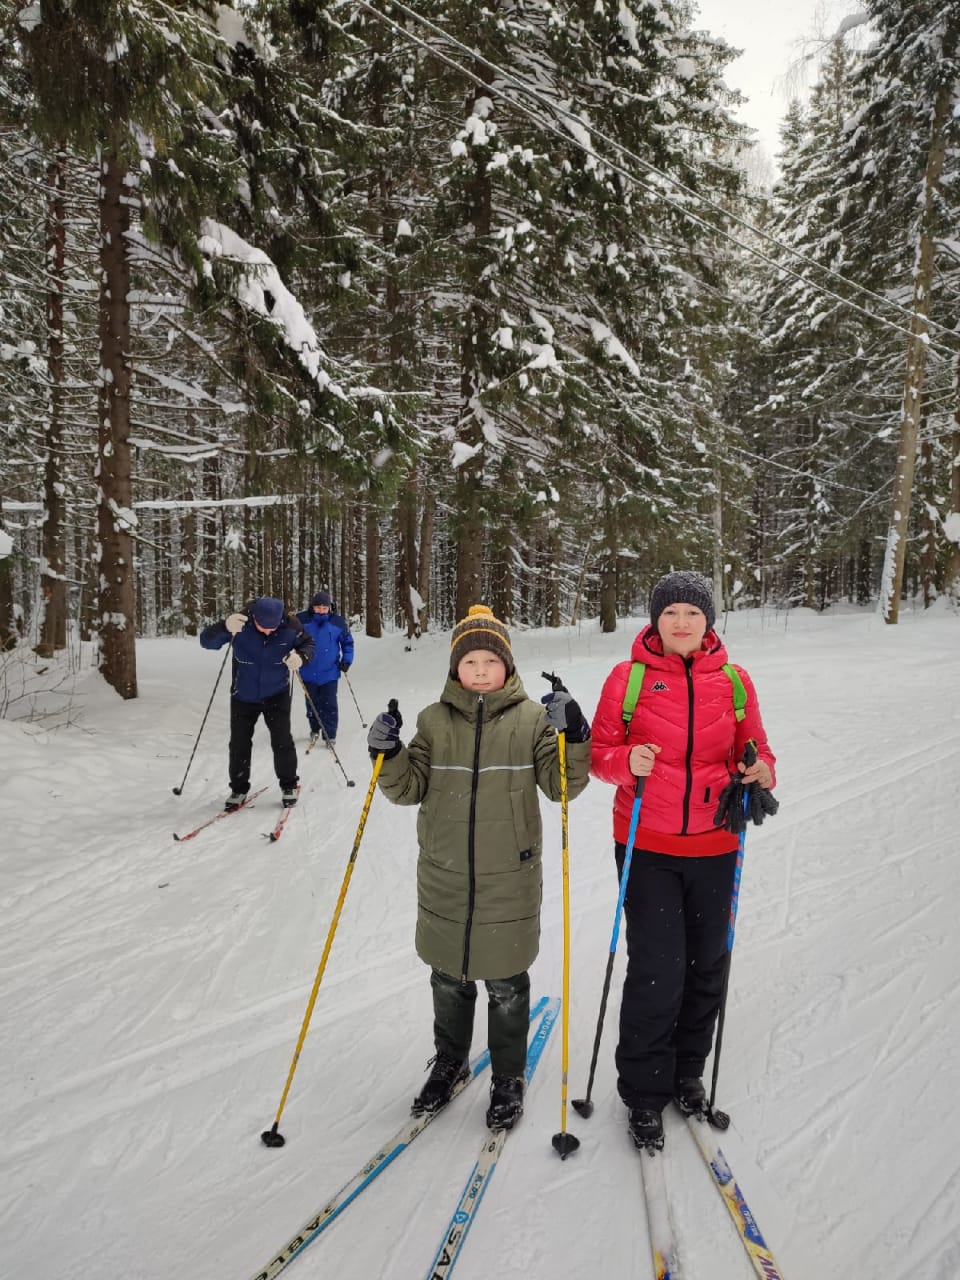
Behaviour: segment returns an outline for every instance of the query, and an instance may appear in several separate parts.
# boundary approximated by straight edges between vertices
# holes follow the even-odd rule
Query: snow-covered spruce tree
[[[767,393],[753,418],[765,464],[757,482],[778,499],[767,503],[767,564],[778,598],[819,608],[840,594],[869,595],[875,546],[886,507],[884,425],[889,408],[879,370],[888,354],[895,331],[871,316],[871,298],[843,286],[842,277],[853,273],[855,231],[845,225],[848,207],[843,185],[848,158],[846,126],[857,105],[850,69],[851,57],[841,42],[833,43],[807,109],[793,105],[782,132],[781,177],[772,194],[770,232],[806,260],[772,247],[768,252],[784,269],[764,269],[760,305]],[[842,278],[817,270],[818,263]]]
[[[956,295],[946,298],[941,293],[943,263],[953,268],[950,246],[960,215],[955,187],[960,146],[960,121],[954,109],[960,83],[960,9],[944,0],[870,0],[866,7],[878,39],[865,53],[858,79],[864,103],[849,128],[850,160],[846,188],[848,224],[856,228],[860,277],[907,304],[911,317],[900,381],[900,412],[890,423],[899,432],[887,542],[880,588],[880,608],[886,622],[897,622],[910,536],[915,467],[921,420],[934,403],[928,391],[951,384],[954,357],[931,320],[953,331],[958,318]]]
[[[713,50],[694,64],[682,29],[644,9],[634,16],[626,5],[544,7],[536,3],[487,7],[436,4],[430,12],[438,27],[455,34],[474,56],[429,30],[422,38],[463,63],[468,76],[426,59],[431,90],[420,109],[451,123],[435,161],[436,215],[429,248],[445,276],[437,292],[458,327],[459,382],[455,422],[442,426],[451,441],[456,484],[452,497],[457,537],[457,610],[492,587],[488,531],[506,521],[515,536],[567,487],[614,467],[610,516],[639,489],[660,487],[659,467],[671,458],[676,405],[664,404],[663,379],[667,366],[683,367],[683,355],[666,340],[685,320],[676,297],[697,292],[675,286],[688,273],[703,279],[710,254],[701,227],[683,226],[651,185],[616,175],[616,149],[607,162],[591,138],[592,114],[636,152],[674,162],[682,177],[713,181],[706,158],[716,144],[705,107],[704,80],[717,84]],[[588,489],[571,488],[563,522],[571,528]],[[715,152],[710,158],[732,187],[737,180]],[[655,457],[664,423],[672,440]],[[717,132],[735,132],[727,120]]]
[[[99,330],[100,364],[97,488],[98,552],[98,622],[101,670],[106,680],[125,698],[136,697],[135,608],[130,423],[132,356],[130,339],[129,240],[134,206],[152,177],[165,198],[162,209],[175,208],[185,169],[176,159],[188,122],[199,120],[216,100],[216,69],[212,62],[214,4],[197,2],[175,8],[155,0],[135,5],[118,0],[49,0],[41,7],[30,6],[4,20],[4,39],[17,44],[30,85],[30,126],[51,150],[66,145],[99,158],[100,277]]]

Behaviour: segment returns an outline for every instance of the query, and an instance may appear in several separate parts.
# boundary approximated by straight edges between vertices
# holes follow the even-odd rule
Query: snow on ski
[[[722,1196],[755,1272],[763,1280],[783,1280],[782,1274],[737,1183],[726,1159],[710,1132],[706,1118],[693,1115],[687,1118],[687,1124]]]
[[[271,842],[275,842],[280,839],[291,814],[296,805],[288,805],[283,808],[282,813],[272,831],[268,833],[261,833]],[[300,788],[298,786],[297,791],[299,797]]]
[[[191,840],[204,830],[218,821],[253,805],[255,799],[266,791],[268,787],[263,787],[247,796],[242,803],[231,809],[224,808],[192,830],[182,835],[173,832],[173,840],[180,842],[185,842]]]
[[[458,1258],[481,1201],[494,1172],[508,1134],[508,1130],[499,1130],[489,1135],[485,1141],[456,1208],[451,1218],[427,1275],[427,1280],[443,1280],[450,1275]],[[528,1050],[524,1082],[529,1086],[555,1024],[560,1009],[560,1000],[554,996],[548,1003]]]
[[[655,1280],[681,1280],[675,1235],[669,1209],[669,1202],[664,1174],[663,1153],[659,1151],[651,1153],[641,1153],[641,1163],[643,1187]]]
[[[447,1109],[448,1104],[436,1111],[424,1113],[407,1121],[395,1135],[386,1143],[332,1196],[318,1213],[311,1217],[263,1269],[256,1273],[252,1280],[274,1280],[296,1256],[324,1230],[399,1156],[430,1123]],[[485,1050],[470,1063],[470,1074],[454,1086],[451,1101],[489,1066],[489,1050]],[[531,1011],[531,1023],[541,1014],[547,1005],[547,997],[541,997]]]

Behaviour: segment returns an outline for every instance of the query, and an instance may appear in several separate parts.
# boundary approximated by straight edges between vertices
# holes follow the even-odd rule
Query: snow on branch
[[[330,377],[320,362],[326,358],[313,327],[307,319],[303,307],[284,284],[275,265],[266,253],[251,245],[225,225],[210,219],[204,219],[198,245],[207,260],[219,259],[240,265],[234,293],[241,305],[275,325],[281,332],[285,343],[321,391],[326,391],[342,400],[347,400],[347,395]],[[213,273],[209,261],[205,270]]]

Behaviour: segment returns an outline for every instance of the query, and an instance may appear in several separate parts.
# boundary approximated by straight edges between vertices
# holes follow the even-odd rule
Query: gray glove
[[[224,624],[231,636],[236,636],[243,628],[248,620],[247,615],[236,612],[230,614],[226,619]]]
[[[297,673],[304,663],[302,657],[296,650],[291,650],[283,659],[283,661],[291,673]]]
[[[565,689],[559,689],[542,698],[548,723],[559,733],[565,733],[569,743],[580,743],[587,741],[590,736],[590,728],[578,704]]]
[[[371,757],[375,758],[381,754],[387,759],[391,758],[399,752],[402,745],[399,738],[399,732],[403,722],[396,699],[392,699],[388,705],[388,711],[377,716],[368,730],[368,747]]]

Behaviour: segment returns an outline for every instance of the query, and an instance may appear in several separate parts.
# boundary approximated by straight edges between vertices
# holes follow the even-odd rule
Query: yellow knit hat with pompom
[[[474,650],[486,650],[494,653],[504,661],[508,677],[515,669],[508,631],[504,623],[495,617],[491,609],[483,605],[470,606],[467,616],[456,625],[452,634],[450,664],[451,674],[456,678],[459,664],[468,653]]]

